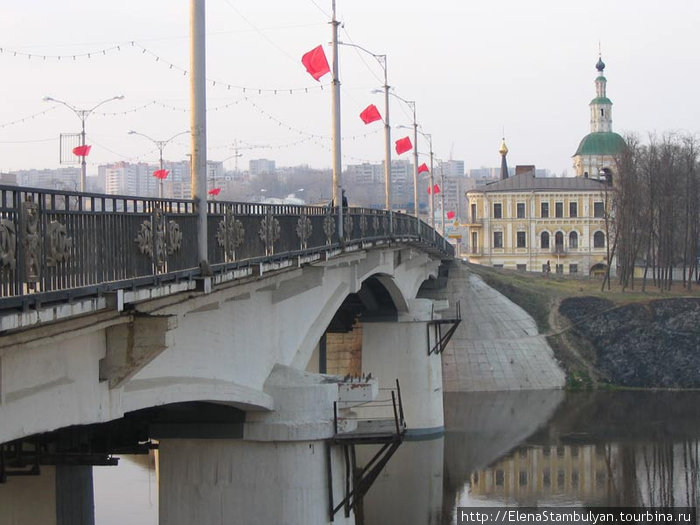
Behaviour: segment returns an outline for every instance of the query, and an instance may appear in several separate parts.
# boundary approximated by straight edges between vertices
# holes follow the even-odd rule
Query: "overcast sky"
[[[700,3],[694,0],[589,0],[585,3],[556,0],[432,0],[337,0],[337,14],[343,24],[339,39],[388,56],[389,83],[397,95],[417,102],[417,118],[424,132],[432,134],[436,156],[464,160],[468,168],[500,165],[498,149],[503,132],[510,150],[509,165],[528,164],[573,176],[571,156],[590,127],[588,102],[594,97],[595,66],[600,42],[613,110],[613,129],[620,133],[681,131],[696,134],[700,126],[698,99]],[[157,162],[158,152],[148,140],[127,133],[130,128],[161,141],[189,128],[189,18],[189,0],[62,0],[3,0],[0,4],[0,171],[59,167],[59,134],[80,132],[80,120],[65,107],[41,100],[48,95],[84,110],[117,94],[126,98],[100,106],[87,120],[88,143],[93,145],[87,172],[95,174],[98,164],[120,160]],[[208,158],[235,168],[233,142],[239,142],[239,168],[244,169],[252,158],[273,158],[279,166],[306,164],[320,168],[331,167],[331,107],[330,74],[315,82],[299,61],[305,52],[322,43],[330,62],[330,0],[211,0],[207,1]],[[365,126],[357,115],[371,102],[384,114],[383,95],[371,93],[383,84],[382,70],[372,57],[349,47],[340,47],[342,103],[343,165],[383,160],[383,128],[380,121]],[[411,124],[410,111],[395,98],[391,105],[392,142],[412,131],[396,127]],[[182,160],[189,151],[188,137],[175,138],[165,149],[166,159]],[[419,152],[429,151],[421,138]]]

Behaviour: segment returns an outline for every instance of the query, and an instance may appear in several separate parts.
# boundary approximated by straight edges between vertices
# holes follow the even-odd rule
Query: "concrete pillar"
[[[92,466],[42,466],[38,475],[22,476],[9,476],[7,482],[0,485],[0,525],[94,525],[94,508]]]
[[[368,492],[363,501],[365,523],[387,524],[398,523],[405,525],[420,525],[440,523],[443,500],[443,472],[444,438],[440,436],[429,440],[407,440],[403,442]],[[358,458],[365,463],[371,458],[372,447],[358,447]]]
[[[56,525],[94,525],[94,495],[92,466],[71,466],[64,465],[56,467]]]
[[[330,524],[329,452],[334,507],[343,499],[345,491],[345,462],[341,447],[329,447],[326,441],[334,435],[333,418],[333,402],[339,400],[338,384],[321,375],[308,373],[277,365],[266,382],[263,390],[273,397],[275,409],[270,412],[247,412],[243,439],[161,439],[159,449],[159,520],[161,525],[189,525],[195,523],[223,525],[258,523]],[[353,512],[347,519],[341,509],[335,516],[332,524],[351,525],[355,523]]]
[[[395,380],[399,379],[408,436],[438,434],[444,431],[441,359],[439,355],[428,355],[428,321],[431,315],[432,301],[425,299],[415,299],[409,302],[409,313],[400,313],[397,322],[374,322],[370,319],[363,320],[362,363],[363,373],[369,373],[378,379],[380,389],[395,387]]]

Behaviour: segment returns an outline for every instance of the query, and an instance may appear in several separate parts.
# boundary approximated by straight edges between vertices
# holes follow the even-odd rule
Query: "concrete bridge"
[[[193,201],[79,194],[0,186],[0,509],[0,523],[93,523],[91,465],[115,464],[114,454],[159,450],[160,523],[355,523],[353,509],[406,433],[440,433],[443,427],[440,352],[458,317],[446,303],[423,298],[422,290],[439,282],[441,262],[452,258],[452,247],[425,223],[407,215],[380,210],[208,202],[208,264],[197,265],[196,212]],[[366,443],[383,445],[366,469],[356,468],[354,447]],[[334,225],[343,220],[342,239]]]

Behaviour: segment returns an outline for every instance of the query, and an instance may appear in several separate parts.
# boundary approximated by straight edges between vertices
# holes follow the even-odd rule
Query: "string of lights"
[[[25,58],[29,60],[42,61],[52,60],[56,62],[83,59],[90,59],[94,57],[102,57],[114,52],[119,52],[126,48],[132,48],[141,50],[141,54],[151,57],[155,62],[163,64],[170,70],[176,71],[185,76],[189,74],[188,70],[162,57],[136,41],[130,41],[91,51],[70,54],[56,55],[32,53],[0,47],[0,55]],[[268,88],[245,86],[239,85],[218,79],[207,78],[207,82],[213,87],[224,88],[228,90],[235,89],[247,94],[287,94],[308,93],[315,90],[322,90],[331,84],[322,84],[304,87],[282,88]]]
[[[32,120],[37,117],[44,115],[56,109],[59,106],[52,106],[47,109],[37,113],[9,122],[0,125],[0,129],[14,125],[20,123],[27,121]]]

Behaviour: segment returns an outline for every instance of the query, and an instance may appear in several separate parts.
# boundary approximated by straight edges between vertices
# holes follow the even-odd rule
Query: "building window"
[[[604,248],[605,246],[605,235],[602,231],[598,231],[594,233],[593,241],[594,247],[595,248]]]
[[[502,264],[494,264],[493,267],[497,269],[503,269],[504,265]]]
[[[569,205],[569,215],[572,219],[577,217],[577,202],[570,202]]]
[[[563,232],[559,231],[555,233],[555,240],[554,238],[555,246],[555,252],[558,253],[563,253],[564,251],[564,237]]]
[[[493,247],[496,248],[503,248],[503,232],[494,232],[493,237]]]
[[[525,264],[516,264],[516,270],[521,272],[525,272],[527,269],[527,265]]]
[[[497,219],[503,218],[502,217],[502,204],[500,203],[494,203],[493,208],[493,217]]]
[[[545,231],[541,233],[541,248],[544,249],[549,249],[550,245],[550,238],[549,233]]]
[[[577,232],[573,231],[569,233],[569,247],[572,249],[577,249],[578,247],[578,236]]]
[[[578,272],[578,265],[576,264],[570,264],[569,267],[569,273],[572,274],[577,274]]]
[[[602,200],[597,202],[594,202],[594,217],[601,218],[604,216],[604,208]]]
[[[471,253],[474,254],[478,253],[478,233],[476,232],[472,232],[471,235]]]
[[[564,272],[564,265],[562,264],[556,264],[555,266],[555,270],[556,274],[563,274]]]
[[[563,202],[556,202],[555,205],[555,217],[558,218],[562,218],[563,216]]]
[[[541,218],[548,218],[549,216],[549,203],[547,202],[542,202],[541,205]]]
[[[516,214],[517,218],[525,218],[525,203],[519,202],[516,206]]]
[[[516,234],[516,247],[519,248],[525,248],[526,246],[526,232],[524,231],[517,231]]]
[[[476,222],[477,220],[477,205],[475,204],[471,204],[471,214],[472,222]]]

